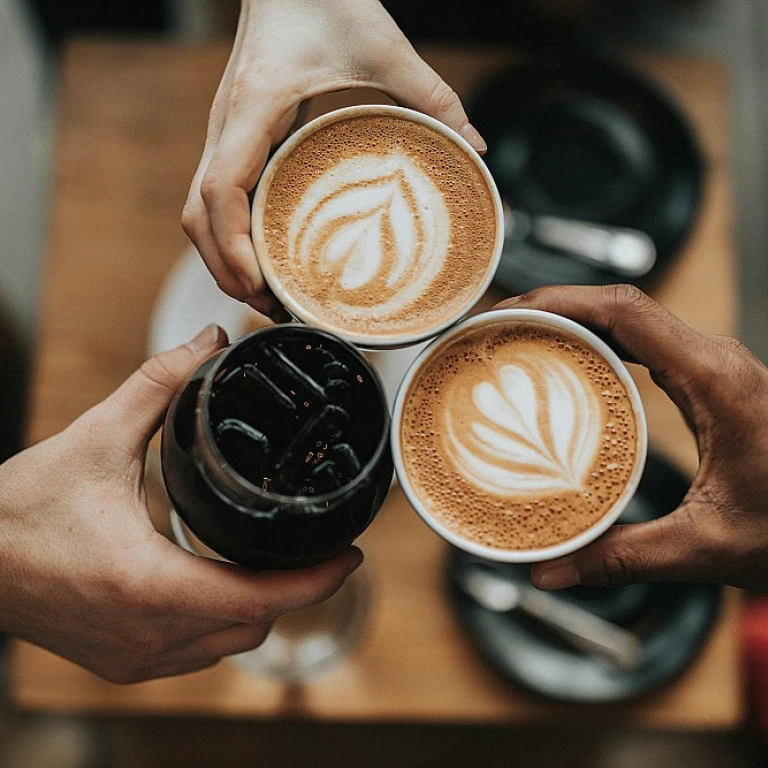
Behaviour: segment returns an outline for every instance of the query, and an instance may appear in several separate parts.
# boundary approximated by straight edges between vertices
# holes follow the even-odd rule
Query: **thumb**
[[[248,93],[244,99],[244,103],[230,115],[207,167],[200,180],[200,195],[205,208],[208,225],[198,236],[197,244],[208,267],[221,286],[234,297],[242,298],[237,286],[244,290],[247,298],[264,294],[265,284],[254,249],[251,234],[251,208],[249,195],[256,186],[267,161],[271,147],[287,134],[295,120],[299,106],[288,97],[273,104],[256,93]]]
[[[173,397],[190,374],[209,356],[227,344],[226,334],[218,325],[212,324],[205,328],[190,342],[150,358],[98,407],[108,412],[108,418],[120,426],[120,432],[132,448],[142,448],[158,428]]]
[[[240,565],[192,555],[169,542],[162,542],[167,555],[159,562],[160,570],[154,574],[159,611],[166,614],[191,616],[219,621],[251,624],[269,622],[286,613],[326,600],[340,588],[345,580],[363,561],[362,552],[354,546],[332,559],[311,567],[282,571],[253,571]]]
[[[557,590],[577,585],[594,586],[619,586],[641,582],[680,581],[700,582],[711,580],[703,549],[698,547],[690,509],[685,505],[668,516],[647,523],[615,526],[594,542],[573,554],[547,562],[535,564],[531,570],[531,582],[538,588],[544,590]]]
[[[408,42],[404,40],[408,53],[404,56],[393,56],[381,76],[381,89],[401,105],[418,110],[442,122],[463,137],[478,153],[483,154],[487,149],[486,142],[470,122],[460,99],[453,89],[422,59]]]

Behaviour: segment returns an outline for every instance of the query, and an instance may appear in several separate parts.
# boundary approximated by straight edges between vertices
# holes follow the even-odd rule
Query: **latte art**
[[[557,359],[547,360],[545,366],[540,359],[521,353],[513,363],[487,366],[489,379],[465,388],[458,378],[446,397],[447,447],[455,464],[469,482],[496,495],[518,497],[526,492],[582,491],[600,447],[601,413],[598,398],[563,361]]]
[[[297,318],[367,347],[385,347],[413,343],[431,337],[458,320],[479,300],[495,272],[503,241],[502,207],[493,181],[476,153],[442,125],[418,113],[394,107],[365,107],[331,113],[304,127],[279,150],[265,171],[254,198],[252,237],[264,278],[278,298]]]
[[[583,340],[557,328],[521,323],[506,325],[504,319],[473,324],[430,353],[404,393],[398,438],[408,495],[416,497],[431,517],[462,539],[499,550],[536,550],[567,541],[596,525],[619,501],[636,474],[639,435],[628,391],[610,363]]]
[[[328,170],[309,187],[292,215],[288,232],[287,262],[294,262],[306,271],[307,278],[341,309],[350,309],[364,315],[389,314],[403,310],[420,297],[443,268],[450,242],[450,224],[449,213],[434,182],[405,155],[393,153],[386,157],[362,157],[349,159]]]

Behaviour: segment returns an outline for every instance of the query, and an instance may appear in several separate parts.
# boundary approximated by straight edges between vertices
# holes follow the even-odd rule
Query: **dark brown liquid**
[[[212,358],[198,369],[174,400],[166,418],[162,443],[162,466],[166,487],[175,510],[198,540],[224,558],[258,569],[299,567],[325,560],[340,552],[369,525],[387,495],[392,475],[392,460],[387,439],[389,419],[385,397],[362,357],[353,348],[326,334],[302,326],[272,326],[237,343],[222,359]],[[201,431],[196,415],[205,378],[213,365],[221,365],[211,387],[206,414],[211,432]],[[230,486],[216,483],[219,476],[246,480],[250,488],[239,482],[237,498],[230,491]],[[212,439],[223,457],[211,466],[207,457]]]
[[[232,467],[250,482],[266,491],[295,496],[314,496],[337,490],[358,476],[375,451],[384,427],[383,417],[370,407],[377,394],[369,373],[357,360],[320,340],[311,340],[302,334],[287,334],[272,342],[267,340],[252,349],[248,361],[222,368],[214,381],[210,402],[210,424],[220,450]]]

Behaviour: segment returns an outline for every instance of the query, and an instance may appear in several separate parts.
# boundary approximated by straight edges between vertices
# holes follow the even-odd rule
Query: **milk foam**
[[[397,343],[400,337],[428,334],[457,319],[474,304],[490,278],[497,258],[500,233],[496,193],[478,161],[449,137],[429,126],[399,115],[351,115],[319,127],[286,153],[260,192],[265,196],[259,220],[255,220],[254,241],[267,280],[295,314],[305,321],[360,342]]]
[[[309,279],[331,278],[338,309],[349,308],[368,315],[399,312],[422,296],[443,268],[450,243],[450,222],[448,210],[435,183],[403,153],[392,153],[385,157],[358,156],[338,163],[307,188],[290,219],[287,259],[301,265]],[[376,300],[371,301],[371,289],[375,289]]]
[[[611,365],[585,342],[566,332],[536,325],[505,325],[503,321],[476,326],[436,350],[412,381],[404,398],[399,436],[403,467],[411,488],[430,515],[461,537],[488,547],[509,550],[539,549],[564,542],[592,527],[616,505],[633,477],[638,455],[638,429],[628,391]]]
[[[580,491],[584,489],[586,479],[599,450],[602,424],[600,404],[588,383],[578,378],[562,360],[534,355],[529,352],[513,356],[514,362],[504,362],[504,354],[498,354],[484,366],[484,379],[478,383],[464,382],[459,374],[446,400],[446,449],[468,481],[491,493],[517,497],[526,492]]]

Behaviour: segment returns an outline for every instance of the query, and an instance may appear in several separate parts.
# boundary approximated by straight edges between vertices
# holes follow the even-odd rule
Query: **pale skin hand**
[[[456,130],[479,152],[485,152],[485,143],[469,122],[460,101],[450,87],[420,58],[378,0],[243,0],[234,47],[212,106],[204,150],[182,214],[182,224],[223,292],[247,303],[262,313],[274,315],[277,307],[262,278],[251,241],[248,193],[255,187],[271,149],[282,141],[295,121],[301,102],[322,93],[358,87],[370,87],[380,90],[400,104],[429,114]]]
[[[768,590],[768,370],[748,349],[732,338],[696,332],[632,286],[545,288],[501,303],[499,307],[548,310],[568,317],[603,335],[624,356],[648,368],[654,380],[680,409],[696,436],[701,464],[688,494],[678,509],[658,521],[614,527],[592,544],[571,555],[532,567],[531,579],[541,589],[559,589],[574,585],[618,585],[644,581],[679,581],[724,583],[756,590]]]
[[[212,325],[191,343],[149,360],[110,397],[89,411],[61,433],[21,453],[0,466],[0,629],[55,652],[113,682],[129,683],[194,671],[213,665],[222,657],[254,648],[264,640],[275,617],[322,600],[334,593],[363,557],[355,547],[323,565],[289,572],[253,572],[244,568],[191,555],[156,533],[150,522],[143,483],[144,460],[149,439],[160,424],[173,394],[199,363],[226,343],[224,332]]]

